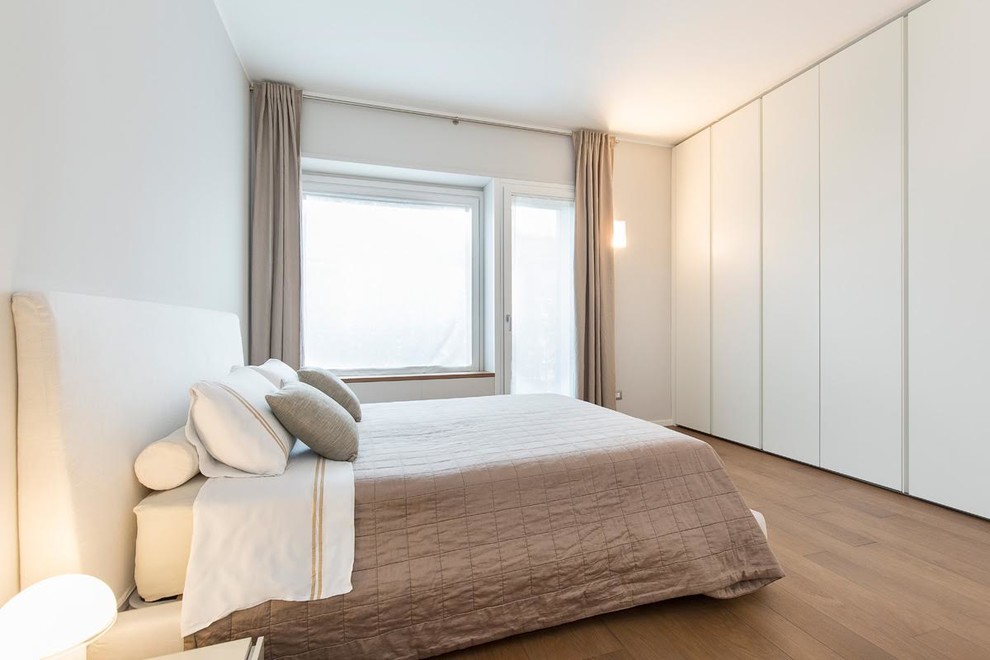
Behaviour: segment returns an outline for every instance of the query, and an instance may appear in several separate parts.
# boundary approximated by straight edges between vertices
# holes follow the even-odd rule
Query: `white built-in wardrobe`
[[[990,406],[990,98],[990,79],[983,65],[990,61],[990,3],[983,0],[931,0],[676,146],[674,153],[675,420],[678,424],[990,518],[990,420],[981,413]]]

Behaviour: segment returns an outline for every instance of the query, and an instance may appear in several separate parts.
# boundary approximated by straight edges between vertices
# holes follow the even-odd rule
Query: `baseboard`
[[[674,425],[674,419],[663,419],[661,420],[650,420],[654,423],[663,426],[670,426]]]

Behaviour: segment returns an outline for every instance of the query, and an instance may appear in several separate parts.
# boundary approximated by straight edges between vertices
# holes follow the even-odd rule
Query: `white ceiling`
[[[591,127],[671,145],[914,4],[917,0],[292,0],[215,0],[249,77],[291,82],[308,91],[381,103],[561,128]]]

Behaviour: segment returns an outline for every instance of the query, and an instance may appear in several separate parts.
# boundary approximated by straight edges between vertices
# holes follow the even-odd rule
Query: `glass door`
[[[506,305],[505,359],[510,393],[555,393],[576,396],[576,328],[574,298],[574,205],[572,196],[548,196],[510,192],[505,195],[509,260],[505,287]]]

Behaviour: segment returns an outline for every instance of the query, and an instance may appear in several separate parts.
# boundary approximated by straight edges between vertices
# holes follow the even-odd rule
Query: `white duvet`
[[[354,477],[351,463],[325,460],[299,444],[293,453],[283,475],[251,478],[211,478],[202,488],[193,506],[193,535],[182,603],[181,632],[184,637],[204,628],[232,612],[249,608],[272,599],[299,601],[320,599],[350,592],[354,552]]]

